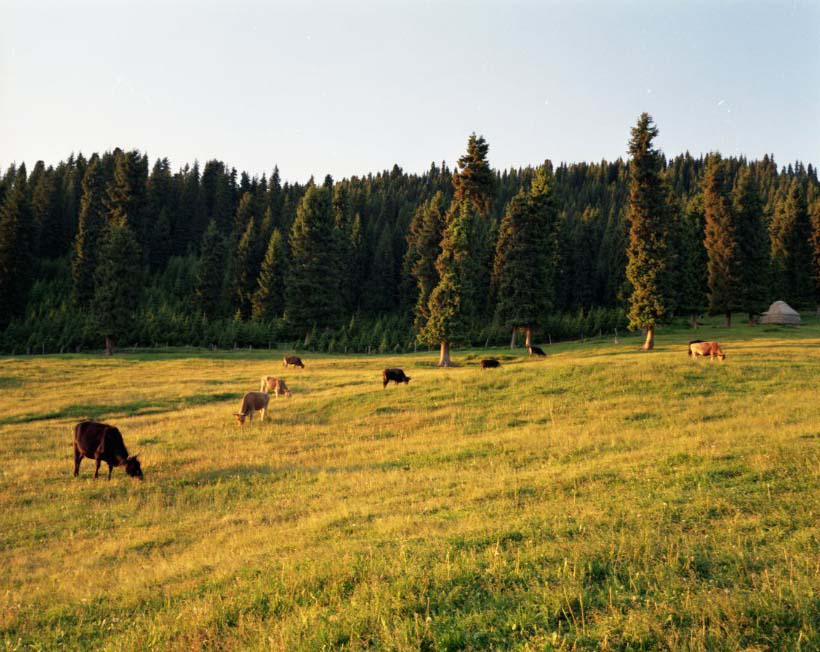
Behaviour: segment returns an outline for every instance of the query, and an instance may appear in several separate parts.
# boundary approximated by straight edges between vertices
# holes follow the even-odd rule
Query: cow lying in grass
[[[257,411],[261,411],[261,420],[264,421],[269,404],[270,396],[267,392],[247,392],[243,398],[241,411],[234,414],[239,424],[243,426],[246,416],[252,423],[253,417],[253,413]]]
[[[480,362],[481,369],[485,369],[496,368],[500,367],[500,362],[495,359],[483,359]]]
[[[109,468],[108,475],[109,481],[114,466],[125,466],[125,471],[129,476],[143,479],[143,475],[137,455],[129,456],[120,431],[115,427],[102,423],[91,421],[82,421],[75,426],[74,437],[74,477],[78,476],[80,464],[83,457],[95,460],[96,464],[94,478],[98,477],[99,469],[102,462],[106,462]]]
[[[281,395],[288,397],[291,397],[291,392],[283,379],[278,378],[271,376],[266,376],[261,378],[260,392],[274,393],[277,398]]]
[[[725,360],[726,355],[721,349],[717,342],[706,342],[699,340],[689,342],[689,348],[688,355],[697,361],[699,355],[703,357],[708,355],[713,362],[718,357],[721,361]]]

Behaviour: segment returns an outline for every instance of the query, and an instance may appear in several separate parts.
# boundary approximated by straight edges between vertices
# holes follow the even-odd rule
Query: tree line
[[[645,113],[632,130],[628,160],[537,166],[499,171],[490,167],[488,142],[473,133],[454,169],[435,163],[423,174],[408,174],[398,167],[367,176],[283,184],[278,168],[259,179],[214,160],[173,171],[167,158],[150,163],[146,154],[136,150],[72,156],[56,165],[11,165],[0,180],[0,349],[7,352],[36,348],[51,351],[118,345],[264,346],[280,340],[331,351],[402,351],[421,344],[440,348],[440,364],[448,365],[450,344],[506,342],[522,330],[525,339],[573,337],[626,326],[647,331],[649,347],[655,325],[682,316],[696,324],[699,315],[744,313],[751,319],[777,298],[804,310],[820,305],[820,187],[814,167],[797,162],[779,169],[771,155],[752,161],[739,157],[681,155],[668,159],[652,145],[658,129]]]

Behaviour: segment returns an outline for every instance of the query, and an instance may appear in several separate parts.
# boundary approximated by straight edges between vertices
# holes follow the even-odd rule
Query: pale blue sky
[[[433,161],[453,162],[463,152],[468,134],[474,130],[489,139],[491,165],[500,168],[552,161],[586,161],[624,157],[630,128],[641,111],[651,112],[662,131],[657,143],[666,153],[719,151],[756,158],[771,151],[780,165],[798,159],[816,164],[820,161],[820,2],[409,2],[103,2],[0,0],[0,164],[43,159],[52,164],[79,150],[87,154],[117,146],[145,150],[152,159],[167,155],[174,166],[216,158],[253,174],[268,173],[277,162],[285,179],[302,181],[331,172],[336,178],[386,169],[397,163],[409,171],[423,171]]]

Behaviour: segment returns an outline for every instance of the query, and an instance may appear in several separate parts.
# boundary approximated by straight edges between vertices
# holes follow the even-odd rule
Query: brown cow
[[[699,355],[703,357],[708,355],[713,362],[718,357],[721,361],[725,360],[726,356],[717,342],[693,341],[689,343],[689,356],[697,361]]]
[[[242,406],[240,413],[233,413],[239,424],[243,426],[246,416],[252,423],[254,411],[262,411],[261,420],[264,421],[269,403],[270,395],[266,392],[247,392],[243,398]]]
[[[130,476],[143,480],[143,475],[137,455],[129,456],[120,431],[115,427],[102,423],[91,421],[82,421],[75,426],[74,437],[74,477],[78,476],[80,464],[83,457],[95,460],[96,464],[94,478],[98,477],[101,462],[107,462],[109,469],[108,478],[110,481],[113,467],[124,465],[126,473]]]
[[[296,366],[301,367],[299,368],[304,368],[304,365],[300,358],[296,356],[291,355],[283,357],[283,363],[285,368],[288,368],[289,365]]]
[[[495,359],[481,359],[480,364],[482,369],[496,368],[500,367],[500,362]]]
[[[292,395],[283,378],[282,379],[271,376],[266,376],[261,378],[260,391],[263,392],[273,392],[277,398],[281,395],[288,397]]]
[[[402,369],[396,368],[390,368],[383,371],[383,389],[391,380],[397,384],[402,383],[408,384],[411,378],[406,376]]]

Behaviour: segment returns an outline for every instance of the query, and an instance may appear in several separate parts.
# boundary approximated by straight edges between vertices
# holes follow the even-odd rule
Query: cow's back
[[[115,427],[107,424],[88,420],[78,423],[75,427],[75,446],[83,455],[92,456],[102,443],[104,444],[105,458],[115,459],[120,457],[127,458],[128,455],[121,432]]]
[[[258,411],[267,408],[271,396],[266,392],[248,392],[243,399],[242,412],[247,413],[251,411]]]

